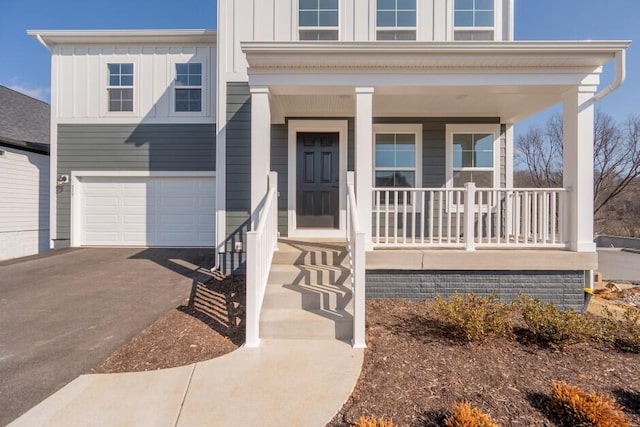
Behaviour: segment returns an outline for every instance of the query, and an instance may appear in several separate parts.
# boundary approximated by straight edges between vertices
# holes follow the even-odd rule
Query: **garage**
[[[79,238],[74,239],[79,246],[129,246],[182,247],[215,246],[215,176],[164,176],[122,177],[76,176],[79,191],[74,194],[76,219],[73,225]]]

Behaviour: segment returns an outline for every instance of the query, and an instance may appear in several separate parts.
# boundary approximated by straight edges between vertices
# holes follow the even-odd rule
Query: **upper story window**
[[[416,40],[416,0],[377,0],[376,27],[376,36],[378,40]]]
[[[339,0],[299,0],[299,40],[338,40],[339,28]]]
[[[495,0],[455,0],[454,5],[454,40],[494,40],[495,34]]]
[[[202,63],[179,63],[174,66],[176,66],[175,93],[175,112],[202,112]]]
[[[107,88],[108,94],[108,112],[133,112],[133,100],[134,68],[132,63],[111,63],[106,66],[108,66],[108,84]]]

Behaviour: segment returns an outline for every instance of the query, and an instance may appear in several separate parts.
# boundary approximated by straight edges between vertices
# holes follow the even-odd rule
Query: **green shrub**
[[[511,306],[500,301],[495,294],[488,297],[481,297],[471,294],[464,296],[455,293],[448,301],[439,295],[436,298],[435,310],[438,315],[442,316],[453,329],[453,335],[465,341],[480,341],[492,337],[504,336],[510,334],[512,330]]]
[[[573,310],[560,310],[552,303],[544,303],[526,296],[520,296],[516,303],[530,332],[539,343],[552,347],[563,347],[567,345],[590,340],[601,336],[599,322]]]
[[[619,350],[636,353],[640,353],[640,310],[632,308],[627,310],[620,316],[616,317],[609,309],[605,307],[603,313],[605,320],[606,339],[614,344]]]
[[[563,383],[552,382],[551,407],[555,414],[564,425],[575,427],[625,427],[630,425],[628,418],[622,411],[622,407],[617,404],[614,399],[606,395],[600,395],[593,392],[589,393],[577,387]]]
[[[487,414],[477,408],[472,407],[470,403],[464,401],[455,405],[453,409],[453,413],[447,417],[444,422],[446,427],[499,427],[499,425]]]

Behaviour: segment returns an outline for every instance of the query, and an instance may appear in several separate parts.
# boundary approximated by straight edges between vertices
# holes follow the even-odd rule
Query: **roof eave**
[[[217,34],[216,30],[198,29],[160,30],[36,30],[27,30],[27,34],[44,42],[47,46],[72,45],[107,45],[132,44],[216,44]]]

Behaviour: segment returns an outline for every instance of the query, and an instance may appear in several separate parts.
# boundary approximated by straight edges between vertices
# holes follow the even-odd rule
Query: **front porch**
[[[363,43],[332,45],[301,43],[248,43],[243,45],[249,64],[249,84],[251,95],[251,224],[247,248],[248,301],[252,300],[256,311],[248,320],[248,345],[258,345],[260,311],[273,254],[277,247],[277,229],[283,237],[305,239],[346,237],[353,297],[353,346],[364,347],[364,297],[393,297],[389,284],[395,282],[396,296],[407,297],[413,288],[417,295],[429,295],[438,279],[451,284],[445,291],[504,291],[507,297],[520,290],[543,291],[575,308],[597,262],[593,234],[593,131],[594,107],[603,64],[617,56],[623,47],[615,43],[493,43],[400,44]],[[513,188],[514,123],[557,103],[564,104],[563,188]],[[378,295],[373,291],[382,281],[387,284]]]

